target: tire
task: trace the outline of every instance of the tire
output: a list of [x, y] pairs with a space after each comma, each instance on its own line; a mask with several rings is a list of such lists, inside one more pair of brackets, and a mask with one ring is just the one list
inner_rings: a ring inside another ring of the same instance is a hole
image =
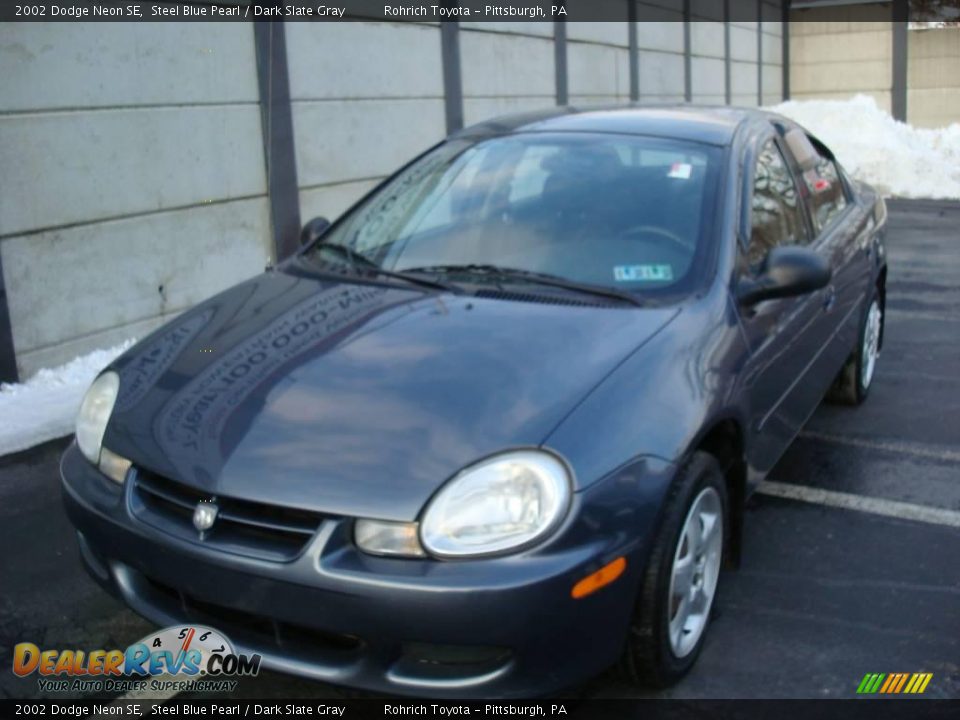
[[856, 406], [862, 404], [868, 396], [875, 373], [876, 364], [880, 356], [879, 344], [882, 337], [884, 322], [883, 309], [875, 287], [870, 295], [860, 325], [857, 344], [828, 392], [827, 399], [835, 403]]
[[[694, 453], [678, 474], [669, 493], [662, 520], [639, 592], [621, 666], [629, 681], [646, 686], [665, 687], [681, 679], [694, 664], [704, 642], [715, 598], [724, 551], [728, 545], [730, 517], [725, 479], [717, 461], [712, 455], [699, 451]], [[702, 600], [704, 604], [698, 613], [699, 619], [691, 620], [690, 627], [698, 626], [695, 632], [677, 632], [682, 604], [675, 580], [688, 589], [688, 609], [690, 596], [689, 591], [697, 577], [696, 552], [690, 553], [690, 522], [702, 530], [703, 521], [713, 514], [709, 538], [719, 538], [707, 543], [706, 549], [711, 559], [705, 561], [699, 573], [701, 586], [705, 591]], [[683, 557], [689, 557], [694, 566], [689, 584], [681, 582]], [[693, 512], [695, 505], [708, 513]], [[675, 561], [679, 573], [675, 579]]]

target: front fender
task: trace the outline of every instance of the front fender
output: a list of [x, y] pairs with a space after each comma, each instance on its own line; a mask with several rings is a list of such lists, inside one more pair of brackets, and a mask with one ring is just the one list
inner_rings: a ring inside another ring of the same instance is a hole
[[577, 474], [579, 486], [585, 487], [639, 456], [650, 456], [673, 462], [681, 460], [717, 422], [730, 419], [740, 424], [747, 416], [737, 389], [739, 372], [747, 358], [747, 349], [726, 293], [719, 291], [684, 309], [674, 321], [649, 342], [637, 350], [584, 399], [552, 432], [544, 444], [563, 455], [571, 464]]

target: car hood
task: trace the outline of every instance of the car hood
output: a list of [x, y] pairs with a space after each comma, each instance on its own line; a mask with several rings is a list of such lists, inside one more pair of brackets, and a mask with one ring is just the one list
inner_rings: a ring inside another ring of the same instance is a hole
[[411, 521], [443, 482], [474, 460], [511, 447], [536, 446], [628, 354], [674, 317], [678, 310], [583, 306], [547, 302], [424, 293], [413, 287], [364, 284], [288, 271], [272, 271], [232, 288], [188, 311], [129, 350], [111, 366], [120, 374], [120, 392], [105, 437], [105, 446], [153, 472], [218, 495], [337, 514]]

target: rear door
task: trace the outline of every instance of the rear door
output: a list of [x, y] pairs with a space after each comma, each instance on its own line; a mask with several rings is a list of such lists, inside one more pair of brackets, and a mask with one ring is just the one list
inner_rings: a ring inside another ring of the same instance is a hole
[[857, 342], [863, 308], [862, 303], [871, 279], [871, 213], [853, 202], [853, 195], [846, 185], [831, 153], [811, 136], [811, 142], [821, 156], [817, 166], [801, 175], [802, 187], [814, 234], [813, 247], [831, 261], [833, 276], [823, 299], [827, 334], [824, 350], [811, 379], [811, 389], [819, 388], [822, 395], [830, 385]]

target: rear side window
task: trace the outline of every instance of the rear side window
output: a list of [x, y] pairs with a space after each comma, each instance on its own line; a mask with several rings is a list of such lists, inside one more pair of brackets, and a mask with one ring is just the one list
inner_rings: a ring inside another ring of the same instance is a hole
[[838, 215], [846, 208], [847, 202], [842, 181], [835, 163], [828, 158], [822, 157], [817, 167], [804, 173], [804, 180], [809, 190], [809, 199], [811, 214], [817, 234], [821, 232]]
[[761, 266], [766, 256], [773, 248], [783, 245], [806, 244], [809, 240], [802, 215], [798, 188], [782, 154], [775, 142], [771, 139], [763, 145], [757, 159], [753, 184], [751, 233], [748, 251], [748, 258], [751, 269], [756, 270]]

